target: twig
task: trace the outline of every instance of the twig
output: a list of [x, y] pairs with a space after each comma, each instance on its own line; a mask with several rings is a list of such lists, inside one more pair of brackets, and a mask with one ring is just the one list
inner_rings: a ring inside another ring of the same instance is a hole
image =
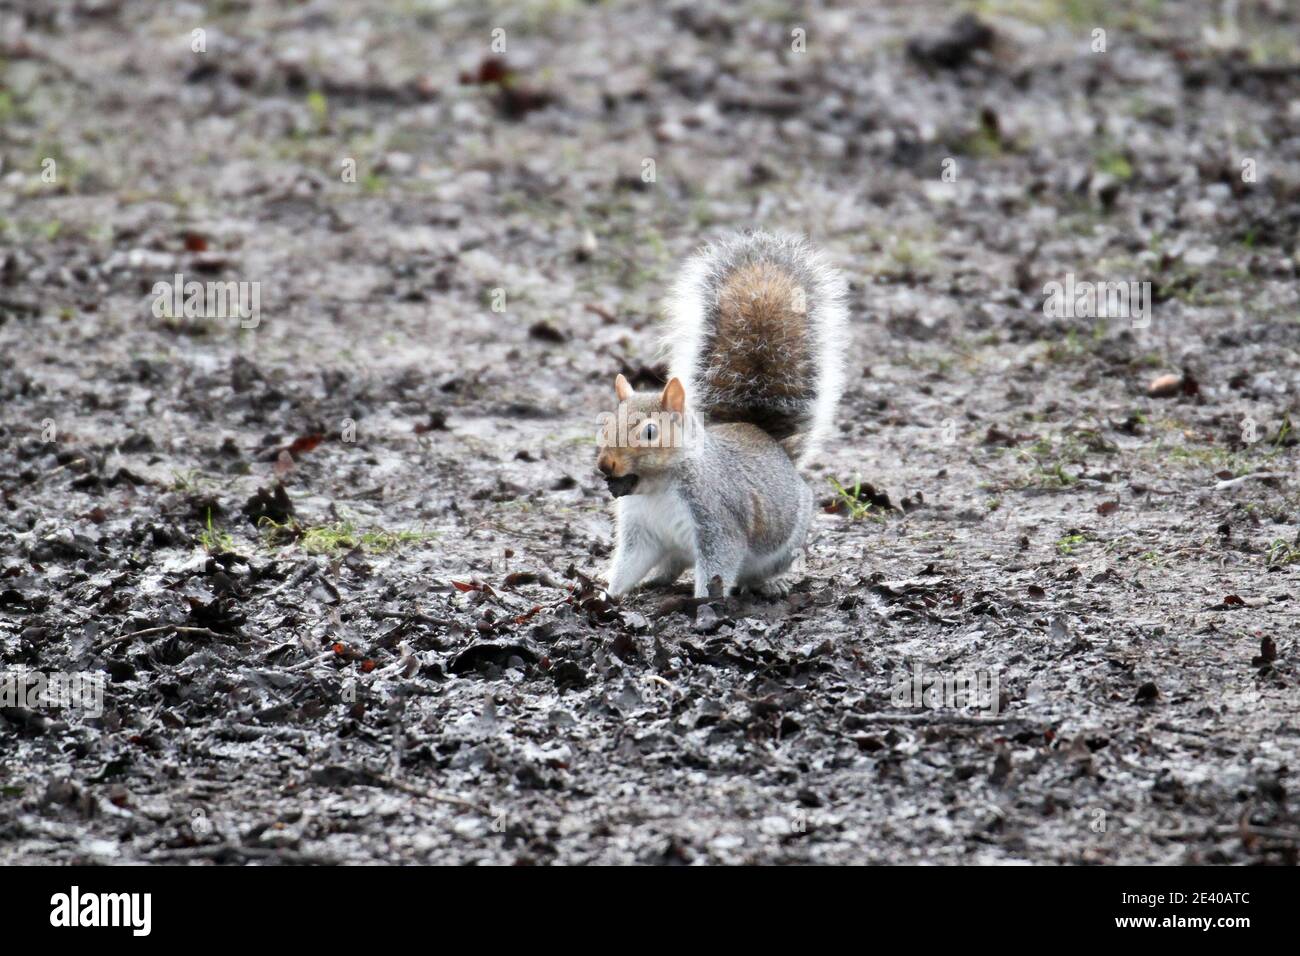
[[136, 638], [147, 637], [170, 632], [206, 637], [219, 640], [228, 638], [232, 635], [224, 635], [206, 628], [170, 625], [149, 628], [108, 639], [95, 646], [95, 651], [101, 651]]
[[477, 812], [488, 817], [496, 816], [492, 810], [468, 799], [427, 789], [418, 785], [384, 775], [374, 774], [372, 780], [374, 785], [390, 787], [411, 795], [421, 797], [432, 801], [456, 806]]
[[268, 599], [276, 596], [283, 591], [300, 583], [304, 580], [312, 575], [317, 569], [315, 563], [307, 563], [296, 571], [293, 575], [267, 593], [263, 598]]
[[61, 471], [74, 466], [86, 464], [86, 458], [76, 458], [57, 466], [45, 473], [47, 478]]
[[294, 664], [285, 666], [285, 670], [294, 672], [307, 669], [316, 664], [325, 663], [339, 658], [339, 655], [332, 649], [307, 658]]

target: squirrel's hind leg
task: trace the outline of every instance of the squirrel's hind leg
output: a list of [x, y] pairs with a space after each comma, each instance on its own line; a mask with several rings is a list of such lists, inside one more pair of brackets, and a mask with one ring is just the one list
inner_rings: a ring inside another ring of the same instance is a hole
[[698, 598], [711, 597], [710, 589], [716, 579], [721, 581], [721, 596], [725, 597], [732, 593], [737, 583], [741, 563], [740, 559], [724, 552], [711, 554], [705, 553], [698, 556], [695, 566], [695, 587], [694, 596]]
[[694, 516], [696, 523], [695, 534], [694, 595], [697, 599], [715, 596], [710, 593], [716, 578], [721, 584], [721, 597], [731, 595], [738, 582], [749, 549], [742, 530], [722, 526], [705, 508], [695, 510]]
[[791, 592], [794, 583], [793, 576], [783, 574], [752, 585], [751, 590], [764, 597], [772, 599], [777, 599], [785, 597]]

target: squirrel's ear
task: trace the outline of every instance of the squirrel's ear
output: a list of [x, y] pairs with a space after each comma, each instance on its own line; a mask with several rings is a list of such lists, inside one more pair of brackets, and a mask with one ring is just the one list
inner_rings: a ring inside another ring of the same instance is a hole
[[616, 394], [619, 401], [626, 401], [634, 392], [631, 386], [624, 375], [620, 374], [616, 377], [615, 386]]
[[664, 390], [662, 397], [662, 405], [666, 411], [680, 413], [684, 411], [686, 398], [684, 386], [678, 378], [674, 377], [668, 383]]

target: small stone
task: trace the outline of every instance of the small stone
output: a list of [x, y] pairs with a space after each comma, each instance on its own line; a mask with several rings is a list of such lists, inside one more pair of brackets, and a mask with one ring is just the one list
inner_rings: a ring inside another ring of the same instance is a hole
[[1160, 376], [1153, 380], [1148, 387], [1148, 395], [1152, 397], [1171, 397], [1178, 394], [1182, 390], [1183, 380], [1181, 376], [1173, 373]]

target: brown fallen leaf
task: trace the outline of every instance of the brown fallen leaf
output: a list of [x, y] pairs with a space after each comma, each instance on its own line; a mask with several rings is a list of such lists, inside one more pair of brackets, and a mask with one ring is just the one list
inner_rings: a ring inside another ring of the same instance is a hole
[[345, 642], [334, 642], [331, 646], [332, 652], [338, 657], [350, 662], [363, 662], [368, 659], [363, 653]]
[[483, 57], [475, 72], [462, 71], [459, 78], [462, 85], [502, 85], [512, 80], [514, 75], [502, 57]]
[[498, 110], [508, 118], [518, 119], [530, 112], [544, 108], [556, 99], [551, 91], [521, 84], [517, 73], [500, 57], [485, 57], [474, 72], [462, 72], [459, 78], [462, 85], [474, 85], [495, 87], [497, 91], [495, 99]]
[[286, 449], [291, 454], [297, 456], [315, 449], [322, 441], [324, 436], [320, 434], [308, 434], [295, 439]]
[[1264, 636], [1261, 640], [1260, 654], [1252, 659], [1252, 665], [1257, 666], [1274, 662], [1277, 657], [1277, 650], [1275, 642], [1270, 636]]
[[1134, 703], [1144, 704], [1153, 702], [1160, 697], [1158, 686], [1153, 682], [1146, 682], [1139, 687], [1134, 699]]
[[1005, 431], [995, 426], [990, 426], [983, 441], [984, 445], [992, 445], [1013, 446], [1032, 439], [1033, 435], [1023, 434], [1013, 434]]
[[414, 434], [425, 434], [432, 431], [444, 431], [448, 430], [447, 421], [447, 415], [445, 411], [435, 410], [430, 412], [427, 423], [416, 424], [413, 429]]
[[452, 580], [450, 582], [455, 589], [463, 593], [468, 592], [484, 592], [485, 594], [494, 596], [496, 592], [490, 585], [478, 582], [464, 582]]

